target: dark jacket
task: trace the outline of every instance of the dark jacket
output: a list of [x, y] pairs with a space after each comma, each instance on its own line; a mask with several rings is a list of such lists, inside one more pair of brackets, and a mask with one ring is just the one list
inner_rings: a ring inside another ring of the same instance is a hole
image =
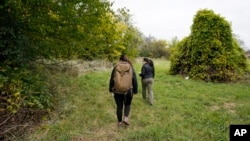
[[155, 74], [154, 68], [147, 63], [146, 63], [142, 66], [140, 76], [143, 78], [141, 79], [154, 78]]
[[[138, 84], [136, 76], [136, 74], [133, 67], [132, 66], [133, 74], [132, 81], [133, 89], [133, 93], [136, 94], [137, 94], [138, 90]], [[113, 92], [112, 88], [114, 87], [114, 79], [115, 67], [114, 67], [111, 74], [109, 85], [109, 92]]]

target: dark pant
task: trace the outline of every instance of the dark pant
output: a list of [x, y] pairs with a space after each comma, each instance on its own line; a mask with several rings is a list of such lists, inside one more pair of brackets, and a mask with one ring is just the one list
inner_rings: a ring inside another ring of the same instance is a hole
[[114, 97], [117, 107], [117, 112], [116, 110], [118, 122], [122, 122], [122, 115], [123, 109], [123, 105], [125, 105], [124, 110], [124, 114], [125, 116], [129, 116], [130, 111], [130, 107], [132, 100], [133, 96], [132, 91], [129, 91], [126, 95], [124, 94], [120, 94], [114, 93]]

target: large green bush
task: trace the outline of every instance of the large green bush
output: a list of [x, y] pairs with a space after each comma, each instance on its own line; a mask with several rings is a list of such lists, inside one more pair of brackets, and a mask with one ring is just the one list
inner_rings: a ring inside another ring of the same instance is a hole
[[182, 40], [175, 49], [171, 57], [171, 61], [170, 74], [179, 74], [190, 77], [194, 79], [198, 79], [208, 81], [219, 82], [232, 81], [237, 80], [243, 78], [246, 68], [246, 58], [244, 52], [240, 47], [237, 41], [233, 36], [230, 24], [221, 16], [216, 14], [211, 10], [204, 9], [197, 12], [193, 20], [193, 24], [191, 28], [191, 34], [187, 37]]
[[37, 60], [44, 59], [52, 60], [57, 59], [81, 58], [85, 59], [100, 58], [106, 58], [113, 55], [114, 48], [119, 52], [125, 50], [117, 47], [118, 45], [113, 41], [122, 40], [120, 34], [115, 30], [116, 26], [115, 16], [110, 8], [111, 3], [107, 1], [91, 0], [93, 1], [85, 0], [80, 1], [78, 0], [63, 1], [47, 0], [40, 1], [34, 0], [1, 0], [0, 3], [0, 89], [0, 140], [9, 140], [5, 136], [14, 136], [18, 130], [22, 131], [31, 124], [33, 120], [39, 120], [35, 113], [40, 115], [53, 109], [53, 100], [56, 96], [56, 80], [46, 70], [47, 67], [37, 62]]

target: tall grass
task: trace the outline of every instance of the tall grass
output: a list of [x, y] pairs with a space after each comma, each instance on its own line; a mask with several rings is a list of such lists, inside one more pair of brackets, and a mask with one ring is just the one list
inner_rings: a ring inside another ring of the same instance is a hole
[[[121, 140], [128, 141], [135, 140], [142, 141], [146, 140], [163, 141], [185, 141], [192, 140], [196, 141], [213, 140], [229, 140], [229, 124], [250, 124], [250, 81], [224, 84], [222, 83], [208, 83], [200, 81], [187, 80], [179, 76], [174, 76], [168, 75], [169, 62], [165, 60], [155, 60], [156, 76], [154, 83], [154, 90], [155, 102], [153, 106], [142, 100], [140, 80], [138, 76], [139, 94], [135, 95], [132, 103], [130, 118], [131, 125], [121, 128], [117, 128], [116, 109], [115, 103], [113, 98], [108, 91], [108, 87], [111, 70], [102, 72], [90, 72], [76, 78], [64, 77], [59, 85], [62, 86], [60, 90], [61, 94], [58, 98], [61, 102], [57, 113], [28, 135], [25, 140], [48, 141], [72, 141], [95, 140]], [[139, 72], [141, 65], [139, 60], [134, 65], [136, 72]]]

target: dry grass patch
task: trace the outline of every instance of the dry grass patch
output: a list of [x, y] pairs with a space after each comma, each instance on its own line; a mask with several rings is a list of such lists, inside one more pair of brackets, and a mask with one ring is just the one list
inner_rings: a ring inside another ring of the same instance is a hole
[[235, 114], [236, 113], [235, 109], [236, 107], [236, 103], [231, 103], [233, 102], [229, 103], [224, 103], [223, 108], [224, 108], [230, 113]]
[[229, 102], [227, 103], [223, 103], [223, 105], [222, 106], [214, 105], [213, 105], [208, 108], [212, 111], [217, 111], [223, 109], [227, 110], [229, 113], [234, 114], [236, 113], [235, 107], [236, 109], [236, 103]]

